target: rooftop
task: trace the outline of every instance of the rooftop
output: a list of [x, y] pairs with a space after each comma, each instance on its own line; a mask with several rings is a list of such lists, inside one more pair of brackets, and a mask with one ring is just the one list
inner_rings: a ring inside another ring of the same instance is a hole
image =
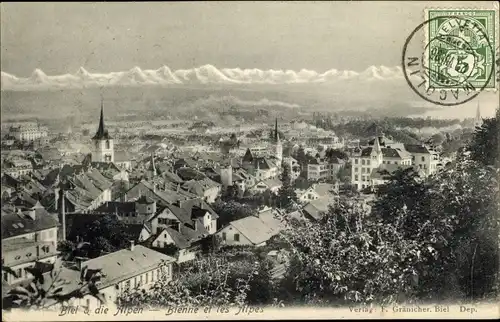
[[119, 251], [96, 258], [87, 261], [82, 263], [82, 267], [86, 266], [90, 269], [102, 269], [102, 273], [106, 275], [99, 286], [100, 289], [113, 285], [131, 277], [141, 274], [157, 267], [163, 260], [167, 262], [174, 262], [176, 259], [140, 245], [134, 245], [133, 250], [129, 249], [123, 249]]

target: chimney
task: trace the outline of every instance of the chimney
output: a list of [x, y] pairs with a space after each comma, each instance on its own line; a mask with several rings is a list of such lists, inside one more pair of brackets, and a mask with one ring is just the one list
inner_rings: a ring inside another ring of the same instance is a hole
[[58, 208], [59, 194], [60, 190], [61, 189], [58, 188], [54, 189], [54, 200], [55, 210], [58, 211], [59, 206]]
[[66, 240], [66, 222], [65, 203], [65, 193], [63, 190], [62, 197], [61, 213], [62, 221], [62, 240]]
[[76, 258], [75, 256], [75, 261], [78, 269], [81, 270], [84, 265], [82, 264], [87, 260], [89, 259], [85, 257], [81, 257], [77, 256]]
[[36, 214], [35, 209], [32, 208], [28, 210], [27, 214], [32, 220], [36, 220]]
[[135, 242], [132, 240], [130, 240], [130, 251], [134, 251], [135, 246]]

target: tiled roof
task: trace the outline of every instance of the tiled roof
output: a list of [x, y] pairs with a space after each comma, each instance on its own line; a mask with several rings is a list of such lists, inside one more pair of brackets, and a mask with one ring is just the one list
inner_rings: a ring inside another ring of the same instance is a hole
[[424, 145], [412, 144], [404, 144], [405, 150], [411, 153], [430, 153], [429, 149], [425, 146]]
[[115, 212], [119, 214], [130, 213], [134, 213], [136, 209], [135, 204], [135, 202], [122, 202], [110, 201], [104, 203], [95, 210], [96, 213], [115, 213]]
[[162, 174], [162, 175], [165, 179], [175, 183], [181, 183], [183, 182], [182, 178], [181, 178], [176, 174], [172, 172], [167, 171], [163, 171]]
[[2, 214], [1, 219], [1, 223], [2, 239], [3, 239], [20, 235], [57, 227], [59, 223], [57, 219], [53, 216], [46, 212], [45, 208], [37, 208], [35, 211], [35, 218], [34, 220], [26, 214], [28, 212], [22, 212], [22, 214], [12, 213], [6, 214]]
[[320, 220], [327, 211], [328, 211], [330, 202], [328, 199], [321, 198], [319, 199], [310, 201], [304, 206], [302, 211], [317, 220]]
[[283, 186], [282, 185], [282, 182], [278, 179], [267, 179], [262, 181], [260, 181], [270, 188], [279, 187]]
[[249, 240], [252, 244], [257, 245], [262, 243], [268, 240], [272, 237], [279, 233], [279, 230], [269, 226], [261, 219], [255, 216], [249, 216], [232, 222], [229, 224], [236, 229]]
[[361, 152], [361, 156], [363, 157], [370, 156], [372, 152], [373, 148], [371, 147], [366, 147], [368, 148], [363, 148]]
[[276, 215], [275, 211], [271, 210], [273, 209], [268, 209], [257, 214], [258, 218], [263, 221], [266, 225], [274, 230], [278, 231], [285, 228], [285, 223], [280, 220]]
[[127, 249], [123, 249], [119, 251], [92, 259], [82, 263], [82, 267], [86, 266], [90, 269], [102, 269], [102, 273], [106, 275], [101, 281], [99, 285], [100, 289], [116, 284], [124, 280], [144, 273], [157, 267], [163, 259], [168, 262], [174, 262], [176, 259], [140, 245], [135, 245], [133, 250]]
[[334, 185], [333, 184], [323, 183], [317, 183], [313, 188], [314, 191], [321, 197], [323, 197], [328, 196], [332, 194], [332, 190], [334, 189]]
[[248, 148], [245, 153], [245, 154], [242, 159], [243, 162], [252, 162], [254, 158], [252, 153], [250, 149]]
[[406, 151], [405, 151], [395, 148], [382, 148], [382, 152], [384, 157], [389, 158], [395, 158], [404, 159], [409, 158], [412, 156]]
[[200, 196], [203, 196], [206, 190], [211, 189], [211, 188], [220, 186], [220, 184], [208, 178], [204, 178], [200, 180], [192, 180], [188, 181], [183, 184], [183, 188], [190, 192], [194, 193]]
[[170, 210], [174, 215], [181, 223], [189, 224], [193, 223], [192, 222], [190, 214], [186, 210], [171, 204], [167, 205], [166, 208]]

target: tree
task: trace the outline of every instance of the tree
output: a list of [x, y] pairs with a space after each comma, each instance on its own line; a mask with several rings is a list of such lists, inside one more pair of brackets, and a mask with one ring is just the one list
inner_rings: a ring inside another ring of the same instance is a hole
[[302, 168], [304, 168], [307, 164], [308, 159], [303, 146], [300, 146], [295, 156], [294, 157]]
[[232, 254], [226, 255], [218, 253], [211, 256], [198, 259], [188, 263], [175, 280], [163, 279], [157, 282], [148, 293], [137, 290], [124, 293], [120, 299], [121, 305], [140, 307], [151, 307], [158, 308], [181, 305], [186, 306], [231, 306], [236, 305], [240, 306], [268, 302], [270, 297], [269, 289], [272, 285], [268, 274], [264, 274], [265, 266], [264, 262], [255, 261], [254, 256], [233, 258]]
[[481, 299], [498, 296], [499, 252], [498, 242], [500, 235], [499, 169], [470, 159], [466, 154], [461, 154], [455, 164], [426, 179], [421, 178], [411, 168], [394, 172], [387, 183], [380, 186], [370, 216], [366, 216], [363, 208], [351, 199], [341, 199], [319, 223], [306, 223], [285, 231], [284, 235], [294, 250], [291, 266], [283, 285], [290, 297], [314, 303], [385, 302]]
[[485, 165], [495, 166], [496, 168], [500, 168], [500, 158], [499, 156], [500, 150], [499, 146], [500, 142], [499, 138], [500, 134], [500, 109], [496, 109], [496, 117], [489, 119], [484, 119], [482, 126], [476, 129], [471, 144], [467, 147], [471, 154], [471, 158]]
[[[10, 290], [2, 300], [3, 306], [2, 310], [10, 310], [14, 308], [41, 309], [47, 308], [57, 303], [67, 305], [70, 300], [77, 298], [82, 298], [88, 294], [96, 298], [102, 303], [106, 302], [105, 296], [99, 292], [97, 285], [101, 279], [105, 274], [99, 269], [90, 269], [83, 267], [80, 274], [80, 280], [79, 287], [75, 289], [65, 290], [63, 286], [69, 282], [59, 277], [62, 268], [56, 268], [56, 264], [51, 264], [37, 261], [33, 267], [26, 268], [26, 271], [33, 276], [33, 281], [26, 285], [19, 285]], [[2, 272], [12, 275], [17, 278], [16, 274], [10, 269], [2, 266]]]
[[347, 160], [348, 158], [348, 157], [346, 153], [340, 150], [336, 149], [331, 149], [331, 148], [326, 150], [326, 157], [330, 159], [338, 159]]
[[80, 237], [91, 244], [90, 248], [92, 252], [98, 256], [103, 252], [111, 252], [128, 247], [130, 240], [136, 240], [135, 236], [131, 235], [126, 224], [121, 221], [114, 215], [106, 215], [92, 221], [88, 222], [82, 227], [78, 231]]
[[217, 200], [212, 207], [215, 212], [219, 215], [218, 222], [219, 228], [224, 226], [232, 221], [244, 218], [252, 215], [256, 212], [251, 206], [232, 200], [227, 201]]
[[281, 285], [287, 295], [288, 301], [296, 300], [310, 304], [345, 304], [355, 302], [367, 303], [372, 302], [384, 303], [394, 301], [400, 294], [411, 294], [414, 286], [414, 274], [413, 267], [419, 260], [418, 253], [419, 247], [403, 239], [393, 225], [382, 225], [379, 220], [371, 220], [361, 206], [356, 203], [341, 200], [339, 205], [329, 211], [323, 219], [318, 222], [309, 222], [293, 225], [284, 232], [285, 239], [290, 242], [292, 254], [290, 266]]
[[441, 132], [435, 133], [437, 134], [432, 135], [431, 140], [435, 145], [441, 145], [445, 140], [446, 139]]
[[284, 163], [282, 167], [281, 179], [282, 183], [282, 187], [279, 189], [277, 199], [277, 205], [281, 208], [289, 210], [294, 206], [294, 204], [298, 202], [298, 198], [296, 194], [295, 190], [292, 184], [290, 175], [291, 175], [290, 164]]
[[239, 194], [238, 188], [236, 185], [232, 185], [224, 188], [223, 189], [221, 197], [222, 200], [227, 201], [233, 200], [237, 199], [237, 198]]

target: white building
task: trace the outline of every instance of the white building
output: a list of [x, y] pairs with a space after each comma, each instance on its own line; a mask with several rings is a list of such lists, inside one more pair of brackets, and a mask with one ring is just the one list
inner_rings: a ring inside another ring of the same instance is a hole
[[11, 126], [9, 130], [9, 135], [15, 138], [20, 141], [33, 141], [38, 139], [47, 137], [48, 133], [48, 129], [44, 126], [40, 126], [39, 124], [22, 124], [24, 125]]
[[15, 178], [17, 178], [23, 175], [27, 175], [33, 172], [33, 166], [31, 162], [27, 160], [21, 159], [14, 159], [12, 160], [6, 160], [4, 164], [2, 166], [2, 172], [11, 176]]
[[356, 148], [353, 153], [352, 160], [351, 183], [356, 186], [358, 190], [383, 184], [388, 179], [383, 170], [391, 173], [400, 168], [404, 168], [413, 167], [418, 170], [420, 175], [428, 176], [437, 171], [439, 161], [439, 157], [438, 153], [424, 145], [415, 145], [396, 143], [382, 135], [369, 142], [369, 146], [362, 148]]

